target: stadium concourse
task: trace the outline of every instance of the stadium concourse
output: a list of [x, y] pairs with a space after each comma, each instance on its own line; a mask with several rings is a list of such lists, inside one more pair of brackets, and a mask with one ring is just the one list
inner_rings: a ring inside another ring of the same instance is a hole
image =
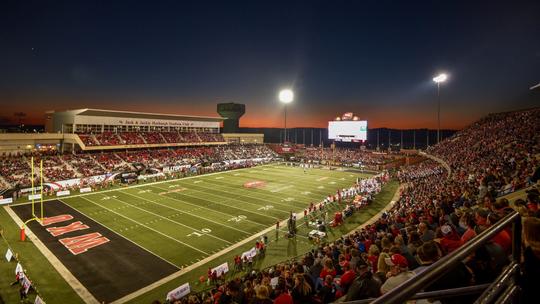
[[[512, 203], [501, 196], [538, 183], [540, 143], [540, 109], [489, 115], [427, 151], [448, 163], [453, 172], [450, 176], [441, 164], [431, 160], [403, 168], [394, 174], [404, 186], [397, 203], [376, 221], [332, 243], [322, 243], [298, 260], [281, 263], [266, 269], [251, 271], [242, 276], [217, 284], [211, 291], [187, 296], [172, 303], [324, 303], [375, 298], [399, 286], [403, 282], [414, 277], [444, 256], [456, 250], [513, 210], [518, 210], [525, 219], [525, 262], [523, 270], [524, 281], [522, 303], [534, 303], [534, 278], [539, 276], [540, 242], [537, 236], [540, 225], [540, 202], [538, 189], [527, 190], [527, 200], [519, 199]], [[508, 230], [504, 230], [457, 267], [427, 287], [425, 291], [467, 286], [493, 282], [509, 260], [512, 241]], [[471, 303], [475, 299], [470, 296], [439, 299], [443, 303]]]

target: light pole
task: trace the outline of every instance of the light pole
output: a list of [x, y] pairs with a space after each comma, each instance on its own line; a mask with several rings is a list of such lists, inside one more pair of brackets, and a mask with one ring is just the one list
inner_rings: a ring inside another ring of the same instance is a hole
[[284, 138], [283, 143], [286, 143], [287, 139], [287, 104], [291, 103], [292, 102], [294, 98], [294, 94], [292, 90], [288, 89], [284, 89], [279, 92], [279, 99], [284, 105]]
[[437, 82], [437, 97], [438, 101], [437, 120], [437, 143], [439, 143], [440, 139], [440, 85], [441, 83], [446, 81], [447, 77], [447, 75], [443, 73], [433, 78], [433, 80], [436, 84]]

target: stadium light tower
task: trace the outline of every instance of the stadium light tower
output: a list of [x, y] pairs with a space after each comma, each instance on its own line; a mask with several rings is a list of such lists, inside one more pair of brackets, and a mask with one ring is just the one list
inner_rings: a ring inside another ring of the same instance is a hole
[[294, 98], [294, 94], [292, 90], [288, 89], [284, 89], [279, 92], [279, 101], [285, 105], [284, 112], [284, 138], [283, 142], [284, 144], [287, 140], [287, 104], [288, 104], [292, 102]]
[[437, 76], [433, 78], [433, 82], [437, 83], [437, 97], [438, 101], [437, 120], [437, 143], [439, 143], [440, 139], [440, 84], [446, 81], [447, 79], [447, 75], [443, 73], [442, 73]]

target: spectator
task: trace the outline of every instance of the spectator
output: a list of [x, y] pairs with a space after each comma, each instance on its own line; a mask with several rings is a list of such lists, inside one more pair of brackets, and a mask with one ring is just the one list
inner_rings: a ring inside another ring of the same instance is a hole
[[313, 291], [311, 287], [305, 280], [304, 276], [301, 274], [296, 274], [294, 277], [294, 284], [291, 295], [292, 295], [294, 303], [309, 303], [311, 300], [313, 293]]
[[381, 287], [381, 293], [385, 293], [393, 289], [410, 278], [414, 277], [414, 273], [408, 270], [408, 264], [407, 259], [403, 256], [399, 254], [393, 254], [390, 258], [386, 258], [385, 261], [388, 266], [390, 266], [390, 270], [387, 274], [387, 279]]
[[523, 275], [521, 279], [521, 284], [523, 291], [523, 303], [538, 303], [537, 292], [537, 280], [540, 276], [540, 219], [535, 217], [528, 217], [523, 220], [523, 244], [525, 248], [523, 255]]
[[374, 298], [378, 297], [380, 293], [381, 282], [373, 274], [370, 270], [368, 264], [362, 260], [356, 264], [355, 271], [356, 277], [348, 291], [344, 301], [350, 301]]

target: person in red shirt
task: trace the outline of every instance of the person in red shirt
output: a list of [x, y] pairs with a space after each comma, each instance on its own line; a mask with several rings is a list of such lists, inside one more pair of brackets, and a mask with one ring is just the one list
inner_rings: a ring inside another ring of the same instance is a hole
[[336, 298], [338, 298], [346, 294], [350, 286], [356, 277], [356, 272], [352, 269], [351, 269], [350, 265], [347, 261], [342, 267], [342, 268], [344, 272], [342, 276], [338, 279], [336, 279], [336, 282], [338, 286], [338, 290], [336, 293]]
[[372, 273], [377, 273], [378, 269], [378, 263], [380, 251], [377, 245], [375, 244], [371, 244], [368, 250], [367, 264], [368, 263], [370, 267], [371, 265]]
[[273, 302], [275, 304], [293, 304], [293, 300], [292, 296], [288, 293], [285, 279], [280, 277], [276, 286], [275, 291], [276, 296]]
[[[512, 249], [512, 242], [510, 234], [506, 230], [502, 230], [494, 237], [492, 238], [493, 242], [501, 246], [505, 253], [510, 254]], [[496, 213], [490, 213], [488, 216], [486, 223], [488, 227], [494, 224], [501, 219], [500, 215]]]
[[462, 244], [461, 238], [459, 236], [452, 228], [450, 225], [445, 224], [440, 228], [443, 236], [440, 240], [439, 242], [443, 251], [447, 254], [459, 248]]
[[460, 224], [459, 224], [462, 228], [466, 229], [461, 238], [462, 243], [466, 243], [477, 235], [474, 229], [476, 225], [472, 213], [468, 212], [463, 215], [460, 220]]

